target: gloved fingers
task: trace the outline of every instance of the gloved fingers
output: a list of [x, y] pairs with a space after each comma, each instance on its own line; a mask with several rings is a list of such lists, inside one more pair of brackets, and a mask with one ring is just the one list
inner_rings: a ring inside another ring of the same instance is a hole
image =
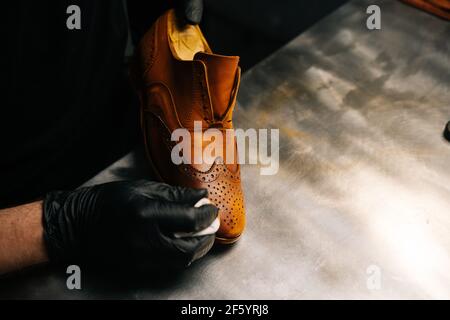
[[186, 23], [196, 25], [200, 23], [202, 19], [203, 13], [204, 3], [203, 5], [203, 0], [174, 0], [175, 10], [179, 18]]
[[205, 189], [199, 189], [189, 188], [177, 186], [173, 186], [163, 183], [154, 182], [150, 181], [142, 181], [139, 186], [141, 194], [152, 199], [156, 199], [163, 200], [171, 202], [184, 203], [189, 205], [194, 206], [199, 200], [208, 196], [208, 191]]
[[219, 209], [214, 205], [212, 204], [208, 204], [202, 206], [198, 208], [194, 208], [195, 214], [194, 230], [192, 231], [197, 232], [203, 230], [211, 225], [214, 221], [217, 218]]
[[181, 256], [181, 260], [184, 266], [189, 266], [193, 262], [205, 256], [209, 252], [213, 245], [215, 240], [215, 235], [209, 235], [207, 236], [195, 237], [189, 238], [175, 239], [171, 241], [173, 245]]
[[216, 218], [218, 214], [218, 208], [213, 205], [207, 205], [197, 208], [193, 206], [171, 202], [163, 201], [153, 201], [148, 204], [148, 210], [145, 210], [141, 213], [144, 218], [149, 218], [149, 221], [154, 221], [155, 213], [157, 216], [157, 222], [160, 227], [167, 232], [196, 232], [207, 228]]
[[190, 263], [202, 258], [210, 251], [214, 244], [215, 240], [215, 235], [208, 235], [210, 236], [199, 237], [200, 240], [197, 246], [197, 248], [192, 256]]
[[[213, 246], [215, 239], [215, 235], [187, 238], [182, 238], [178, 239], [162, 234], [160, 241], [161, 247], [156, 251], [149, 255], [142, 253], [136, 254], [136, 265], [142, 264], [141, 270], [153, 268], [172, 268], [176, 269], [180, 268], [184, 268], [188, 266], [193, 262], [205, 256]], [[155, 255], [159, 258], [154, 259]]]
[[178, 202], [187, 204], [193, 206], [200, 200], [208, 196], [208, 192], [207, 189], [199, 189], [189, 188], [177, 186], [171, 186], [168, 191], [164, 200]]

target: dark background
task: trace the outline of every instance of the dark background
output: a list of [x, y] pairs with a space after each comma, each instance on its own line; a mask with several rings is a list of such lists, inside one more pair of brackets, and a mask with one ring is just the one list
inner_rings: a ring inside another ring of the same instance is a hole
[[[49, 190], [73, 189], [128, 152], [138, 143], [139, 128], [137, 100], [128, 83], [123, 55], [128, 31], [124, 10], [124, 1], [128, 1], [129, 19], [134, 43], [168, 7], [170, 0], [44, 0], [37, 2], [33, 0], [20, 0], [7, 3], [3, 29], [7, 30], [2, 60], [4, 81], [8, 84], [3, 93], [3, 112], [0, 117], [0, 147], [2, 151], [0, 162], [0, 208], [40, 199]], [[243, 71], [247, 70], [344, 3], [344, 0], [323, 0], [319, 2], [292, 0], [277, 1], [269, 0], [205, 0], [205, 10], [202, 28], [213, 50], [219, 54], [240, 56]], [[69, 4], [78, 4], [85, 12], [85, 27], [78, 32], [71, 32], [65, 27], [66, 9]]]
[[323, 0], [319, 1], [285, 0], [278, 1], [272, 0], [205, 0], [205, 8], [204, 17], [201, 27], [212, 48], [216, 53], [241, 56], [241, 66], [244, 71], [251, 67], [288, 42], [302, 32], [346, 2], [346, 0]]
[[[227, 55], [239, 55], [241, 59], [241, 66], [244, 71], [251, 67], [266, 57], [346, 2], [348, 0], [324, 0], [318, 1], [290, 0], [204, 0], [205, 6], [201, 27], [210, 45], [215, 53]], [[169, 7], [169, 0], [127, 0], [128, 8], [133, 39], [136, 45], [143, 33], [149, 29], [154, 21]]]

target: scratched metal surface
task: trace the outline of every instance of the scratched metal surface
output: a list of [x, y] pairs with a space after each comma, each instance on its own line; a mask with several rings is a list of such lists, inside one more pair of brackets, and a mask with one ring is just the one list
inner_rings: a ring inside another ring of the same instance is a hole
[[[442, 130], [450, 115], [450, 24], [397, 2], [398, 1], [376, 1], [382, 9], [382, 31], [368, 31], [365, 27], [365, 8], [374, 1], [354, 1], [341, 8], [244, 75], [239, 98], [240, 104], [235, 116], [237, 128], [280, 128], [280, 172], [274, 176], [260, 176], [258, 166], [244, 166], [243, 174], [248, 220], [247, 232], [239, 243], [228, 250], [216, 250], [181, 275], [160, 274], [137, 278], [130, 275], [111, 276], [106, 273], [83, 272], [83, 291], [69, 292], [65, 287], [64, 270], [41, 268], [3, 280], [2, 297], [31, 298], [58, 298], [215, 299], [406, 298], [450, 298], [450, 144], [442, 139]], [[89, 183], [147, 176], [142, 150], [138, 149]], [[380, 281], [366, 274], [374, 271]], [[367, 286], [368, 279], [375, 287]]]

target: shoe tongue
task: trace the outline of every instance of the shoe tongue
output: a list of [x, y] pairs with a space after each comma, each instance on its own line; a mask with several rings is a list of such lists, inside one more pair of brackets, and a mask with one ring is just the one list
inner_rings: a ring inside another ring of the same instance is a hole
[[199, 52], [195, 55], [194, 60], [199, 60], [205, 63], [207, 71], [211, 100], [215, 118], [221, 119], [227, 110], [231, 99], [231, 95], [234, 87], [236, 73], [238, 69], [239, 57], [235, 56], [220, 56], [203, 52]]

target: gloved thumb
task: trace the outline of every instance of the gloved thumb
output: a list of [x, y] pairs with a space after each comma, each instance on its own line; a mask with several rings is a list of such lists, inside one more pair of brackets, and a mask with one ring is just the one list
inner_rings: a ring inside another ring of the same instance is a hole
[[159, 223], [162, 228], [171, 232], [197, 232], [206, 228], [212, 224], [217, 217], [218, 213], [218, 208], [213, 205], [205, 205], [198, 208], [189, 205], [170, 202], [158, 202], [156, 209], [159, 215], [158, 218]]
[[196, 25], [200, 23], [202, 19], [203, 11], [203, 0], [174, 0], [175, 10], [178, 16], [182, 19], [189, 24]]

